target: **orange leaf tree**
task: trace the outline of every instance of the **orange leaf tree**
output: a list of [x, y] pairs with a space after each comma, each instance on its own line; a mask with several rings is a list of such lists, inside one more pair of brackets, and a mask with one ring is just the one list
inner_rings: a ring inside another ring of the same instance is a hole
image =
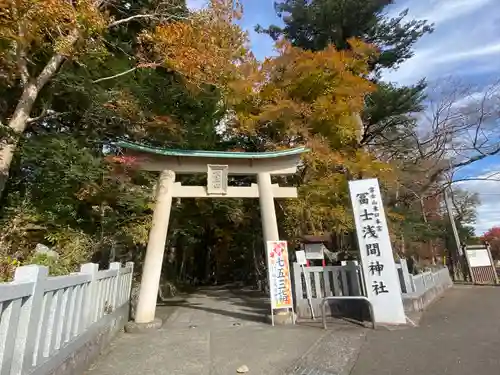
[[245, 82], [238, 82], [231, 86], [238, 93], [233, 95], [234, 121], [229, 130], [233, 135], [245, 135], [258, 150], [286, 148], [307, 145], [311, 150], [303, 159], [300, 176], [296, 177], [294, 183], [300, 186], [298, 200], [291, 200], [282, 206], [288, 228], [289, 235], [296, 238], [301, 234], [331, 231], [343, 232], [353, 227], [352, 216], [348, 210], [347, 180], [352, 177], [382, 175], [391, 169], [358, 147], [359, 125], [354, 115], [363, 108], [365, 95], [373, 91], [375, 87], [366, 78], [369, 59], [374, 52], [369, 46], [356, 40], [350, 40], [351, 51], [338, 51], [332, 46], [317, 52], [305, 51], [282, 41], [277, 45], [279, 56], [268, 59], [261, 64], [255, 63], [246, 65], [247, 75]]
[[484, 234], [481, 238], [482, 241], [485, 241], [489, 243], [491, 247], [490, 248], [492, 255], [495, 260], [499, 260], [500, 258], [500, 228], [499, 226], [495, 226], [491, 228], [486, 232]]
[[104, 38], [112, 30], [134, 21], [149, 21], [155, 26], [152, 31], [144, 32], [139, 41], [142, 45], [139, 54], [132, 60], [138, 62], [136, 66], [112, 76], [95, 79], [95, 83], [116, 79], [139, 68], [162, 67], [177, 73], [196, 88], [205, 84], [216, 85], [222, 88], [237, 75], [236, 63], [246, 55], [246, 35], [233, 23], [241, 14], [241, 8], [237, 2], [223, 0], [212, 0], [207, 9], [181, 15], [170, 13], [172, 9], [181, 6], [178, 0], [159, 1], [157, 8], [120, 19], [110, 16], [110, 2], [103, 0], [0, 0], [0, 79], [19, 89], [20, 97], [12, 110], [0, 119], [1, 134], [0, 147], [0, 194], [4, 189], [15, 150], [19, 140], [31, 121], [37, 100], [42, 90], [57, 74], [63, 62], [69, 59], [75, 59], [98, 52], [106, 53]]
[[210, 84], [223, 88], [230, 82], [238, 77], [238, 66], [247, 56], [247, 35], [234, 23], [241, 17], [241, 8], [238, 2], [219, 0], [211, 0], [209, 8], [200, 10], [183, 22], [176, 22], [158, 25], [152, 32], [145, 32], [142, 36], [144, 58], [147, 64], [163, 66], [181, 75], [189, 82], [196, 86]]

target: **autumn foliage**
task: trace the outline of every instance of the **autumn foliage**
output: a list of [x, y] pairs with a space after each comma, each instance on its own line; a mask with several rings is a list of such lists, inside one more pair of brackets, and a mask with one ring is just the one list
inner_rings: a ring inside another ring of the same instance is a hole
[[188, 82], [198, 86], [202, 84], [211, 84], [223, 88], [227, 82], [238, 77], [238, 66], [248, 55], [247, 36], [235, 23], [241, 16], [241, 6], [238, 1], [216, 0], [211, 0], [208, 8], [195, 12], [187, 19], [158, 25], [152, 32], [146, 32], [142, 34], [141, 39], [143, 46], [143, 58], [150, 63], [165, 67], [183, 76]]
[[[83, 65], [93, 58], [98, 63], [115, 49], [123, 49], [105, 41], [112, 30], [138, 20], [153, 22], [153, 28], [146, 28], [136, 37], [139, 45], [134, 51], [134, 57], [128, 54], [127, 58], [134, 66], [106, 77], [97, 78], [94, 83], [115, 80], [138, 69], [149, 68], [163, 68], [184, 78], [185, 82], [192, 86], [215, 85], [223, 90], [229, 80], [237, 79], [238, 63], [247, 56], [246, 36], [234, 22], [241, 16], [241, 8], [238, 2], [223, 0], [211, 0], [208, 8], [185, 16], [169, 13], [179, 7], [163, 9], [160, 5], [155, 9], [119, 19], [109, 15], [113, 5], [101, 0], [84, 0], [72, 2], [64, 0], [0, 0], [0, 78], [9, 85], [19, 84], [20, 97], [13, 113], [9, 113], [8, 121], [0, 117], [1, 124], [5, 122], [11, 138], [8, 143], [0, 143], [0, 195], [8, 179], [10, 168], [19, 138], [25, 132], [41, 90], [56, 77], [64, 60], [87, 60]], [[126, 100], [127, 107], [134, 107], [134, 100]], [[124, 90], [116, 96], [125, 96], [128, 90]]]
[[278, 56], [267, 59], [261, 64], [255, 62], [244, 66], [247, 78], [243, 81], [233, 82], [231, 86], [235, 94], [229, 99], [235, 115], [231, 130], [234, 134], [254, 137], [264, 150], [295, 147], [301, 145], [309, 147], [311, 151], [305, 155], [300, 178], [300, 199], [292, 201], [286, 206], [291, 234], [329, 231], [333, 227], [341, 231], [352, 227], [352, 220], [347, 208], [349, 204], [346, 192], [347, 180], [354, 176], [373, 176], [388, 170], [388, 166], [378, 161], [359, 148], [358, 141], [361, 128], [354, 114], [362, 110], [365, 96], [374, 90], [374, 85], [365, 77], [368, 73], [368, 62], [374, 53], [370, 46], [353, 39], [350, 51], [338, 51], [332, 46], [317, 52], [306, 51], [292, 46], [284, 40], [277, 44]]
[[485, 233], [484, 234], [481, 238], [481, 240], [486, 241], [490, 244], [490, 248], [492, 255], [494, 259], [500, 259], [500, 226], [494, 226]]
[[99, 40], [98, 35], [106, 29], [108, 20], [106, 14], [100, 11], [97, 0], [82, 0], [73, 2], [64, 0], [0, 0], [0, 63], [5, 73], [8, 73], [10, 78], [20, 78], [25, 79], [27, 74], [33, 74], [33, 56], [40, 56], [44, 53], [60, 53], [68, 56], [75, 52], [74, 43], [67, 39], [70, 34], [76, 31], [80, 32], [80, 40], [92, 45]]
[[485, 233], [484, 234], [482, 237], [483, 240], [488, 241], [494, 240], [496, 239], [500, 239], [500, 226], [494, 226]]
[[[101, 252], [99, 260], [141, 261], [149, 232], [156, 174], [134, 170], [139, 160], [122, 155], [113, 143], [118, 137], [168, 148], [251, 151], [258, 152], [302, 146], [309, 147], [294, 176], [276, 176], [280, 185], [299, 187], [299, 199], [276, 201], [281, 236], [292, 244], [303, 235], [333, 232], [336, 238], [351, 236], [354, 227], [346, 182], [355, 178], [379, 177], [390, 221], [394, 242], [401, 241], [400, 249], [434, 241], [422, 239], [424, 233], [433, 240], [445, 232], [429, 231], [434, 222], [441, 222], [436, 202], [433, 216], [418, 192], [429, 184], [427, 163], [415, 164], [411, 154], [418, 152], [398, 126], [411, 126], [413, 106], [398, 111], [392, 106], [402, 92], [413, 97], [421, 89], [396, 91], [386, 107], [385, 95], [378, 96], [384, 113], [366, 111], [383, 86], [373, 80], [373, 62], [382, 60], [371, 45], [341, 35], [342, 43], [301, 49], [293, 39], [277, 41], [275, 55], [259, 62], [250, 52], [247, 35], [238, 24], [243, 12], [238, 0], [211, 0], [205, 9], [189, 10], [184, 0], [0, 0], [0, 195], [5, 187], [0, 210], [0, 275], [11, 273], [14, 265], [28, 263], [37, 242], [56, 247], [67, 270]], [[245, 277], [264, 278], [264, 263], [259, 209], [253, 200], [211, 200], [179, 199], [173, 204], [169, 245], [178, 249], [172, 273], [185, 281], [188, 275], [200, 278], [223, 273], [230, 278], [238, 268]], [[398, 24], [384, 25], [392, 30], [382, 30], [370, 21], [372, 31], [403, 38], [408, 50], [408, 41]], [[181, 183], [204, 184], [203, 177], [179, 175]], [[237, 176], [230, 184], [248, 185], [253, 177]], [[345, 241], [345, 248], [357, 249], [352, 238]], [[366, 25], [361, 25], [362, 36], [366, 34]]]

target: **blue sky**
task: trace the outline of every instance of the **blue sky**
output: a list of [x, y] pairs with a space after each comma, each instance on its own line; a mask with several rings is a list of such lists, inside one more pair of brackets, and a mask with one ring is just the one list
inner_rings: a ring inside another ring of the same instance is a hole
[[[451, 75], [456, 83], [457, 79], [464, 85], [473, 85], [475, 91], [479, 92], [492, 83], [500, 79], [500, 0], [396, 0], [395, 4], [387, 9], [388, 15], [396, 15], [401, 11], [409, 7], [408, 18], [426, 19], [435, 24], [435, 32], [424, 37], [415, 45], [415, 56], [401, 65], [398, 70], [385, 72], [383, 76], [385, 80], [400, 84], [411, 84], [425, 77], [432, 84], [439, 84], [446, 81]], [[275, 16], [273, 0], [243, 0], [244, 10], [244, 17], [241, 24], [249, 32], [253, 53], [260, 59], [274, 54], [272, 41], [267, 35], [260, 35], [254, 32], [255, 25], [260, 24], [265, 27], [271, 24], [280, 24], [280, 20]], [[476, 227], [477, 234], [481, 234], [493, 225], [500, 225], [500, 182], [475, 182], [461, 183], [462, 187], [480, 194], [482, 203], [478, 210], [478, 219]], [[500, 156], [485, 159], [461, 170], [456, 174], [457, 178], [483, 176], [500, 171]], [[207, 0], [187, 0], [190, 7], [201, 7]]]

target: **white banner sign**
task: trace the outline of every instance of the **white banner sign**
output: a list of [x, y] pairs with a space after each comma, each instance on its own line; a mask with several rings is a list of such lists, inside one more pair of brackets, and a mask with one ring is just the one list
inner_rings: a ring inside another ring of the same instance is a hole
[[285, 241], [267, 241], [267, 251], [269, 272], [269, 276], [271, 300], [272, 309], [293, 308], [293, 303], [290, 271], [288, 255], [287, 242]]
[[307, 261], [305, 251], [297, 251], [295, 252], [296, 256], [296, 260], [299, 265], [306, 265], [307, 263]]
[[349, 182], [349, 187], [363, 270], [366, 286], [367, 296], [372, 303], [376, 322], [390, 324], [406, 324], [406, 318], [403, 306], [400, 283], [393, 255], [385, 213], [377, 179], [366, 179]]
[[492, 266], [488, 249], [484, 248], [485, 249], [468, 249], [466, 250], [468, 259], [469, 261], [470, 267], [477, 267]]

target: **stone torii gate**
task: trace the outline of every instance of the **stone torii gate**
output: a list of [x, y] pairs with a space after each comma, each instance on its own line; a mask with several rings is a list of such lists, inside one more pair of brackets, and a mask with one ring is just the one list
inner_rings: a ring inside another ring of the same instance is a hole
[[[271, 175], [288, 175], [296, 173], [301, 155], [309, 150], [303, 147], [279, 151], [257, 153], [183, 150], [156, 148], [120, 140], [114, 144], [125, 150], [125, 157], [134, 161], [134, 166], [143, 170], [160, 172], [156, 193], [156, 200], [143, 269], [137, 309], [135, 316], [135, 324], [148, 325], [154, 323], [157, 298], [172, 202], [172, 198], [259, 198], [264, 243], [279, 240], [278, 228], [274, 202], [274, 198], [297, 198], [297, 189], [292, 187], [282, 187], [271, 183]], [[202, 174], [207, 173], [207, 186], [184, 186], [175, 181], [176, 174]], [[228, 186], [228, 175], [257, 175], [257, 183], [247, 187]]]

